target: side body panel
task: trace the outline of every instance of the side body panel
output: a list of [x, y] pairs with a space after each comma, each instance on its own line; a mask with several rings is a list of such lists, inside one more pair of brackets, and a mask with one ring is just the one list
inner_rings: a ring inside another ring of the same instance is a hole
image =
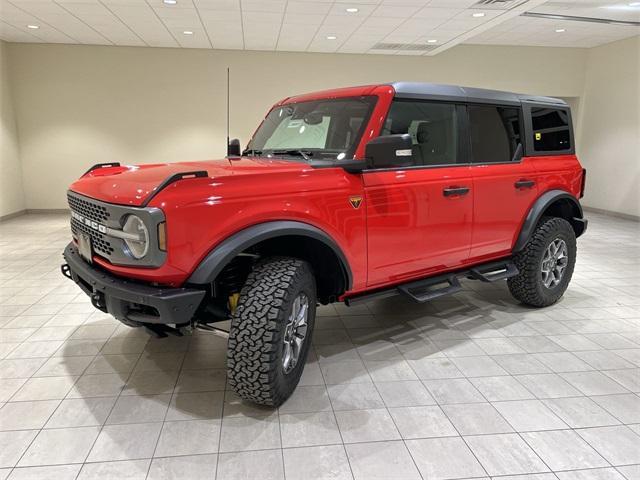
[[542, 156], [531, 157], [533, 166], [537, 170], [539, 195], [551, 190], [557, 189], [566, 191], [578, 199], [581, 192], [581, 186], [583, 171], [577, 156], [573, 155], [564, 155]]
[[363, 194], [361, 176], [349, 174], [338, 168], [324, 169], [314, 169], [306, 167], [297, 173], [292, 172], [223, 177], [205, 182], [196, 180], [179, 182], [159, 194], [149, 205], [163, 209], [166, 218], [168, 251], [166, 264], [156, 269], [147, 269], [120, 267], [106, 264], [98, 259], [101, 264], [117, 275], [175, 286], [181, 285], [207, 254], [227, 237], [247, 227], [264, 222], [279, 220], [295, 220], [315, 226], [332, 238], [347, 258], [353, 274], [353, 284], [355, 288], [364, 286], [366, 282], [366, 251], [365, 208], [352, 208], [349, 198]]
[[[474, 209], [472, 244], [469, 261], [473, 263], [480, 262], [492, 257], [509, 255], [516, 237], [524, 218], [538, 196], [538, 175], [532, 158], [523, 158], [521, 162], [515, 163], [474, 165], [470, 168], [473, 177]], [[534, 182], [531, 186], [517, 187], [515, 182], [528, 181]]]
[[367, 172], [363, 174], [367, 210], [369, 263], [368, 286], [373, 288], [390, 283], [395, 283], [458, 267], [468, 259], [471, 238], [473, 199], [471, 192], [467, 195], [444, 197], [443, 189], [453, 187], [467, 187], [471, 190], [471, 174], [468, 166], [459, 167], [417, 168]]

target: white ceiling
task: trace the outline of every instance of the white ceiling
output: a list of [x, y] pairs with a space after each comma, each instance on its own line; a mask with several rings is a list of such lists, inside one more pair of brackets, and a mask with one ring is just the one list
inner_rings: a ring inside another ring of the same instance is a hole
[[[12, 42], [56, 43], [199, 48], [423, 55], [434, 55], [460, 43], [591, 47], [640, 34], [640, 27], [536, 18], [521, 16], [523, 11], [633, 21], [640, 21], [640, 2], [636, 7], [632, 0], [509, 0], [505, 6], [478, 5], [480, 0], [177, 0], [176, 5], [167, 5], [164, 0], [0, 0], [0, 39]], [[348, 13], [346, 8], [358, 8], [357, 12]], [[380, 43], [395, 44], [381, 48]], [[484, 12], [482, 17], [472, 15]]]

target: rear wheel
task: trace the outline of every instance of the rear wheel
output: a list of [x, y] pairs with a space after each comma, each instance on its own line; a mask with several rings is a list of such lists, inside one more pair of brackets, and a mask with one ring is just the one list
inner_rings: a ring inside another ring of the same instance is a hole
[[232, 316], [227, 354], [228, 383], [240, 397], [264, 405], [278, 406], [289, 397], [297, 385], [303, 370], [310, 344], [315, 319], [316, 301], [316, 284], [310, 265], [304, 261], [292, 258], [272, 258], [255, 266], [242, 289], [237, 307]]
[[565, 219], [554, 217], [543, 217], [536, 228], [531, 238], [523, 250], [514, 256], [514, 262], [518, 268], [520, 273], [508, 280], [508, 286], [511, 293], [516, 299], [528, 305], [539, 307], [548, 306], [556, 302], [565, 293], [572, 276], [576, 258], [576, 240], [575, 233], [571, 225]]

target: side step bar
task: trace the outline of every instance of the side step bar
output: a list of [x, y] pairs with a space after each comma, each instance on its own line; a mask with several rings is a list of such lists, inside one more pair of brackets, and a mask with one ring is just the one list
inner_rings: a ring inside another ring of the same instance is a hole
[[506, 279], [515, 276], [519, 273], [518, 269], [513, 262], [509, 261], [506, 262], [502, 261], [500, 262], [493, 262], [475, 267], [469, 270], [468, 278], [479, 280], [483, 282], [493, 282]]
[[351, 306], [376, 299], [388, 298], [400, 294], [407, 296], [412, 300], [418, 303], [423, 303], [463, 290], [459, 278], [465, 278], [479, 280], [483, 282], [494, 282], [507, 279], [517, 275], [519, 271], [511, 259], [488, 263], [468, 269], [427, 278], [402, 284], [372, 293], [367, 293], [344, 299], [346, 305]]

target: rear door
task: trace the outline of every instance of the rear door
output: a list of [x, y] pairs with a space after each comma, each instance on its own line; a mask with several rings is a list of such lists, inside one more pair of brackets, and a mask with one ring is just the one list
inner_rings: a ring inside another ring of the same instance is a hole
[[523, 122], [521, 106], [469, 105], [468, 110], [470, 149], [472, 163], [471, 172], [473, 179], [474, 198], [472, 243], [469, 261], [475, 263], [509, 254], [525, 217], [537, 197], [538, 191], [538, 177], [532, 159], [523, 157]]
[[395, 100], [391, 107], [381, 135], [409, 133], [413, 141], [413, 164], [408, 166], [365, 171], [363, 175], [367, 213], [368, 253], [368, 286], [373, 287], [419, 277], [460, 266], [468, 258], [471, 238], [471, 224], [473, 201], [472, 180], [466, 154], [461, 149], [463, 135], [460, 129], [466, 114], [463, 106], [453, 104], [412, 100]]

